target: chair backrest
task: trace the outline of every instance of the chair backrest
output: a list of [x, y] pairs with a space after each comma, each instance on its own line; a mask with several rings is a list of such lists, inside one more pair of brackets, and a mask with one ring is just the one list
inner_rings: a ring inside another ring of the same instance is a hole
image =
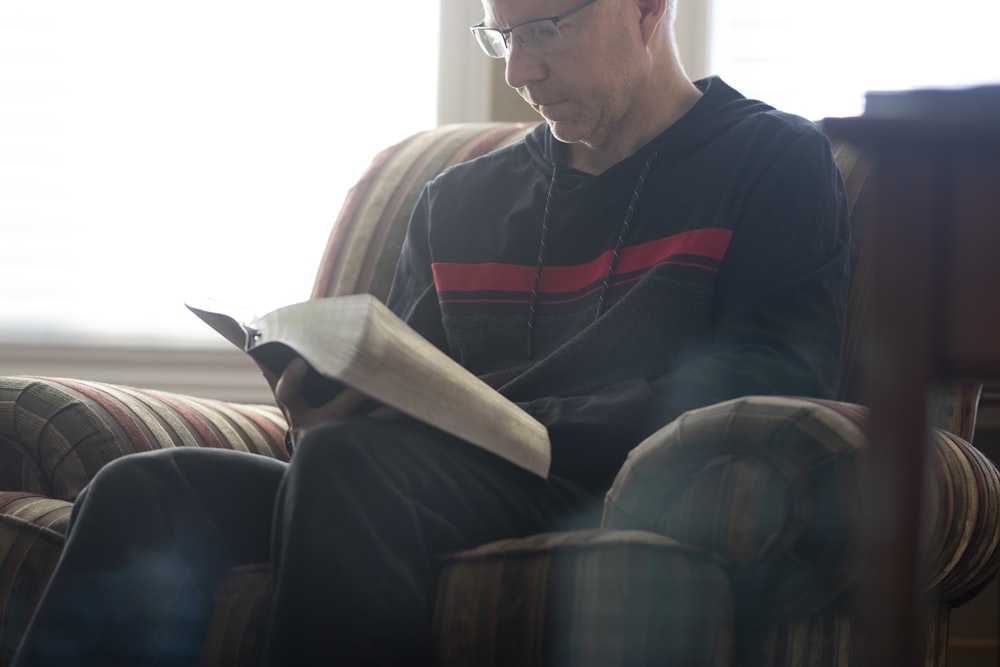
[[312, 298], [366, 292], [383, 299], [387, 296], [411, 212], [424, 185], [445, 169], [515, 142], [525, 135], [535, 124], [529, 123], [467, 123], [446, 125], [415, 134], [384, 150], [375, 157], [356, 185], [350, 190], [332, 229], [313, 287]]
[[[334, 225], [313, 287], [312, 298], [367, 292], [384, 299], [388, 292], [410, 214], [425, 183], [448, 167], [474, 158], [517, 141], [535, 126], [531, 123], [466, 123], [445, 125], [413, 135], [376, 156], [357, 184], [350, 191]], [[869, 264], [864, 254], [866, 230], [872, 224], [873, 202], [869, 180], [871, 161], [858, 149], [837, 139], [831, 139], [835, 157], [843, 176], [848, 197], [852, 238], [852, 275], [843, 361], [841, 400], [864, 403], [860, 390], [862, 325], [868, 305]], [[971, 442], [981, 386], [952, 384], [942, 387], [935, 395], [930, 410], [933, 423]]]

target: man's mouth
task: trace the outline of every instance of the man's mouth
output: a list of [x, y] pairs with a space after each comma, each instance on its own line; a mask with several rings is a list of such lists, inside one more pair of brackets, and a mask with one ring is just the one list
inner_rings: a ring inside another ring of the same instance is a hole
[[533, 102], [532, 105], [538, 112], [543, 113], [547, 110], [550, 110], [563, 103], [565, 100], [553, 100], [555, 101], [537, 102]]
[[527, 90], [521, 90], [522, 95], [532, 108], [540, 112], [545, 108], [555, 106], [566, 100], [551, 98], [539, 98]]

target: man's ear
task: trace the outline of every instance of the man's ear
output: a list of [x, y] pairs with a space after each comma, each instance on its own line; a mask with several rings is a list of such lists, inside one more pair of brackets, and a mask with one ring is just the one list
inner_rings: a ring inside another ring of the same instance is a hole
[[666, 8], [668, 0], [635, 0], [640, 10], [640, 28], [644, 43], [648, 44], [655, 33], [658, 26], [666, 14]]

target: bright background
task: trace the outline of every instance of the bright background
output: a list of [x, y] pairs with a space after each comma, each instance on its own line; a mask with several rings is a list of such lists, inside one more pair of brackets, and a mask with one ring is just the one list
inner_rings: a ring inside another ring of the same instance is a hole
[[4, 338], [110, 337], [117, 339], [215, 336], [183, 308], [183, 300], [210, 296], [260, 310], [306, 298], [332, 223], [347, 190], [378, 150], [435, 122], [438, 9], [436, 0], [369, 2], [176, 0], [157, 2], [127, 0], [27, 0], [0, 3], [0, 329]]
[[[1000, 51], [996, 28], [1000, 25], [1000, 0], [710, 0], [707, 52], [709, 68], [746, 94], [811, 119], [857, 115], [863, 111], [865, 91], [960, 86], [1000, 82]], [[678, 0], [682, 7], [700, 4], [701, 0]]]
[[[477, 0], [401, 0], [372, 3], [289, 0], [281, 3], [252, 0], [5, 0], [0, 3], [0, 341], [97, 341], [109, 346], [210, 341], [216, 336], [183, 308], [183, 300], [209, 296], [260, 310], [306, 298], [332, 222], [348, 189], [378, 150], [440, 120], [491, 120], [480, 81], [496, 75], [495, 65], [474, 51], [466, 27], [482, 16]], [[715, 72], [746, 94], [811, 118], [861, 113], [865, 90], [1000, 82], [1000, 57], [993, 32], [1000, 23], [1000, 0], [689, 0], [680, 0], [679, 37], [694, 76]], [[441, 114], [438, 68], [453, 73], [440, 79], [442, 95], [458, 114]]]

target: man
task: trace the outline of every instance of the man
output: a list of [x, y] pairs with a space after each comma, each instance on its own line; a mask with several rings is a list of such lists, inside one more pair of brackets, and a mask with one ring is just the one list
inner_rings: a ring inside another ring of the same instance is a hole
[[279, 377], [268, 377], [290, 425], [296, 449], [290, 465], [226, 451], [178, 450], [126, 457], [105, 467], [78, 501], [64, 557], [14, 664], [193, 664], [208, 620], [212, 586], [222, 570], [240, 563], [272, 561], [275, 597], [268, 631], [271, 664], [428, 665], [433, 556], [499, 539], [591, 522], [605, 490], [632, 446], [685, 410], [738, 395], [768, 393], [831, 395], [835, 391], [847, 285], [848, 238], [843, 190], [828, 144], [813, 125], [741, 96], [718, 79], [690, 83], [677, 59], [668, 0], [484, 0], [485, 20], [472, 31], [488, 55], [506, 58], [506, 79], [546, 120], [521, 143], [448, 171], [426, 187], [414, 212], [388, 304], [417, 330], [547, 425], [553, 444], [553, 476], [545, 481], [413, 420], [353, 416], [360, 397], [348, 392], [318, 409], [307, 404], [298, 392], [306, 366], [296, 361]]

